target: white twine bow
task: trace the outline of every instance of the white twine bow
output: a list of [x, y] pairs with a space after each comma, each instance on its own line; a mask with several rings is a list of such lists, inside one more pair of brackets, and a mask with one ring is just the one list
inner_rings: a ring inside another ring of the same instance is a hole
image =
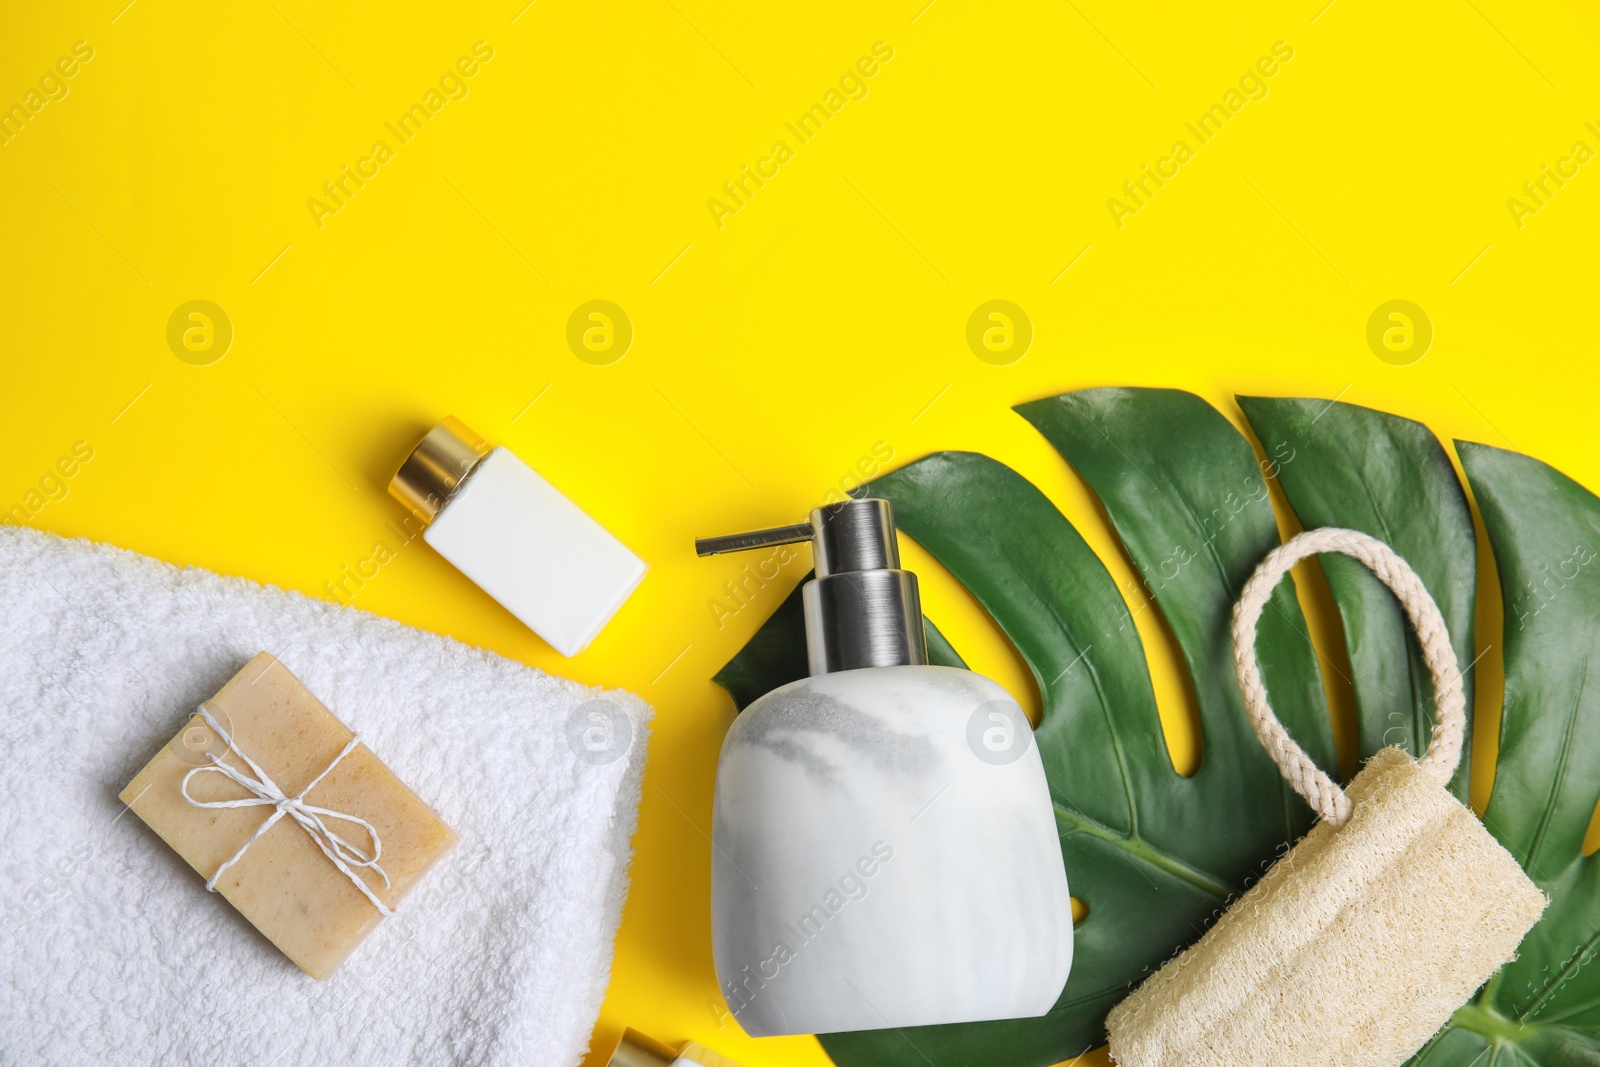
[[[248, 766], [254, 778], [228, 764], [211, 752], [205, 753], [211, 764], [188, 771], [179, 788], [186, 802], [198, 808], [234, 808], [266, 805], [274, 809], [231, 858], [222, 863], [204, 886], [214, 893], [217, 880], [227, 869], [241, 859], [249, 848], [285, 815], [299, 824], [340, 872], [352, 882], [385, 918], [393, 915], [352, 867], [370, 867], [389, 887], [389, 879], [377, 862], [381, 856], [381, 840], [374, 826], [359, 817], [305, 803], [304, 798], [361, 741], [355, 734], [333, 760], [294, 797], [289, 797], [250, 757], [235, 747], [232, 739], [203, 705], [197, 711], [233, 754]], [[188, 783], [196, 774], [216, 771], [254, 794], [251, 798], [226, 801], [199, 801], [188, 794]], [[372, 845], [372, 856], [329, 829], [324, 818], [359, 824], [368, 832]]]

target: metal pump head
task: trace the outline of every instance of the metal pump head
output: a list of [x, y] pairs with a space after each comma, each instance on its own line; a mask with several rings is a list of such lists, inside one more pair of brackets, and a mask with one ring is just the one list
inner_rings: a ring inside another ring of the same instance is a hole
[[696, 552], [701, 556], [811, 540], [816, 574], [802, 589], [810, 673], [816, 675], [858, 668], [926, 664], [928, 660], [916, 575], [901, 569], [890, 501], [863, 497], [813, 509], [809, 522], [748, 533], [696, 540]]

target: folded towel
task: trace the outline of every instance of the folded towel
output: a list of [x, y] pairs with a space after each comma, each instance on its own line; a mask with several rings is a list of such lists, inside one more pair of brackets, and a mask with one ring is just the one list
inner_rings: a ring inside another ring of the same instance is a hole
[[[499, 1064], [575, 1065], [581, 1061], [606, 987], [639, 804], [650, 708], [633, 695], [590, 688], [365, 612], [104, 547], [19, 528], [0, 527], [0, 960], [0, 1063]], [[257, 651], [272, 651], [458, 832], [461, 841], [331, 978], [317, 983], [298, 970], [117, 800], [117, 793], [188, 717]], [[596, 749], [593, 732], [610, 715], [614, 747]]]

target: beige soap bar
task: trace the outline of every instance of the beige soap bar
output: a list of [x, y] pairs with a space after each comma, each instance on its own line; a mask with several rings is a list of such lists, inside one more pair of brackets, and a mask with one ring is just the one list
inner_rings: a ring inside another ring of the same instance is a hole
[[[382, 920], [382, 915], [293, 818], [283, 817], [268, 830], [218, 880], [216, 890], [306, 973], [318, 979], [328, 976]], [[204, 705], [220, 726], [231, 734], [235, 749], [249, 756], [289, 797], [294, 797], [332, 762], [354, 734], [275, 657], [262, 651]], [[433, 864], [455, 844], [458, 836], [364, 744], [359, 744], [305, 795], [305, 804], [360, 817], [375, 828], [383, 845], [379, 864], [390, 880], [388, 888], [372, 869], [350, 866], [391, 912]], [[207, 751], [253, 778], [248, 766], [232, 753], [198, 713], [125, 787], [120, 799], [207, 880], [242, 846], [275, 809], [269, 805], [208, 809], [191, 805], [179, 791], [186, 773], [208, 763]], [[194, 775], [188, 794], [198, 801], [245, 799], [254, 795], [219, 772]], [[370, 855], [372, 843], [361, 825], [324, 817], [328, 829]]]

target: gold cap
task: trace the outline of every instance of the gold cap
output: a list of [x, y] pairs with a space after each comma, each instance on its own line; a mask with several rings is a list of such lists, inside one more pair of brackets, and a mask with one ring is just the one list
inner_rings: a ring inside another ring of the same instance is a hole
[[388, 491], [425, 524], [430, 523], [490, 449], [487, 441], [453, 416], [447, 416], [427, 434], [408, 456], [390, 482]]
[[626, 1028], [608, 1063], [608, 1067], [669, 1067], [677, 1057], [677, 1053], [665, 1045], [631, 1028]]

